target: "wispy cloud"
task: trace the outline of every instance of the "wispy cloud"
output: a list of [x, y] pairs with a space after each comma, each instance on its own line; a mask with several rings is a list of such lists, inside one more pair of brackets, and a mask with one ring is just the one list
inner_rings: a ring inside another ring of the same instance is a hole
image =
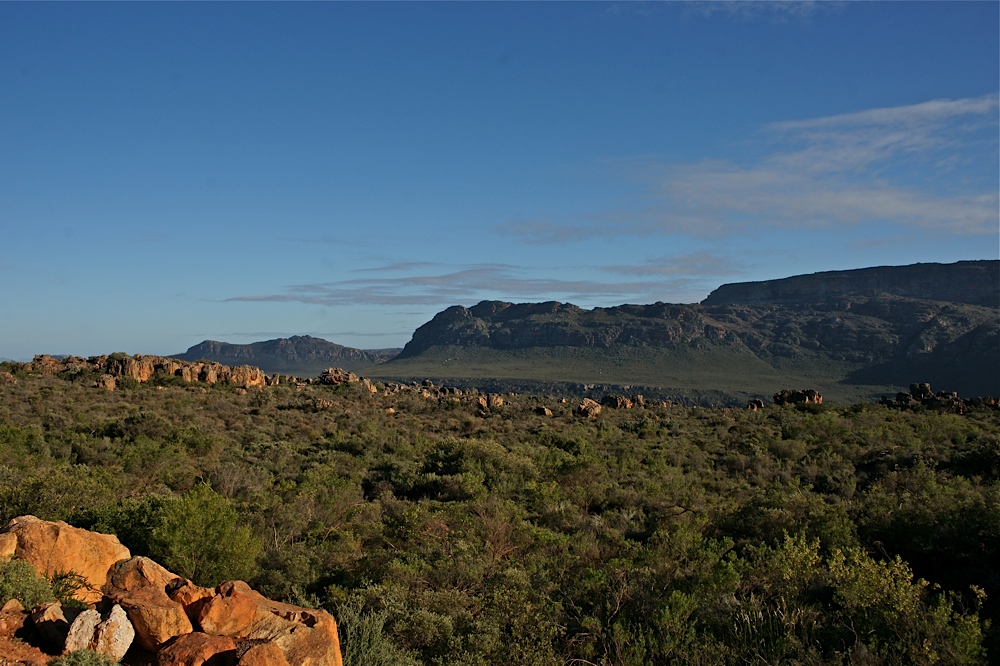
[[407, 262], [394, 262], [378, 266], [355, 269], [351, 272], [358, 273], [391, 272], [402, 272], [420, 269], [443, 266], [439, 263], [423, 261], [411, 261]]
[[699, 0], [685, 3], [690, 11], [705, 16], [723, 15], [744, 20], [763, 18], [780, 21], [796, 18], [809, 17], [823, 9], [829, 9], [839, 4], [834, 2], [820, 2], [813, 0]]
[[700, 236], [750, 232], [761, 227], [802, 229], [874, 223], [927, 232], [972, 235], [996, 235], [1000, 202], [997, 185], [997, 95], [976, 98], [930, 101], [907, 106], [875, 109], [811, 119], [778, 122], [762, 127], [757, 139], [757, 157], [744, 161], [709, 159], [687, 164], [670, 164], [647, 157], [620, 159], [616, 164], [617, 173], [641, 184], [641, 203], [629, 209], [592, 212], [572, 218], [540, 217], [510, 221], [502, 231], [540, 242], [561, 242], [609, 233], [647, 234], [672, 233]]
[[[536, 277], [536, 270], [501, 264], [484, 264], [464, 267], [452, 271], [408, 275], [395, 277], [378, 277], [286, 286], [280, 293], [236, 296], [225, 301], [276, 302], [296, 302], [329, 306], [364, 305], [391, 306], [410, 306], [415, 305], [444, 306], [492, 298], [506, 300], [558, 300], [578, 302], [637, 300], [667, 300], [677, 294], [689, 295], [699, 281], [679, 273], [634, 270], [633, 274], [651, 276], [656, 279], [625, 281]], [[617, 267], [610, 272], [628, 274], [627, 267]]]
[[603, 269], [616, 274], [653, 276], [684, 276], [690, 279], [737, 275], [744, 273], [743, 265], [729, 258], [709, 253], [695, 253], [690, 255], [680, 256], [669, 256], [650, 258], [638, 264], [632, 265], [612, 265]]

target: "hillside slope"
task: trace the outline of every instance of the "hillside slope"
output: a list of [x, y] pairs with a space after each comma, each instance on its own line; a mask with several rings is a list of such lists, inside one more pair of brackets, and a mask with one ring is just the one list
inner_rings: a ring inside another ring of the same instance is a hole
[[358, 371], [393, 358], [400, 351], [396, 349], [370, 350], [355, 349], [310, 336], [294, 336], [249, 344], [235, 344], [207, 340], [188, 349], [185, 353], [174, 355], [173, 358], [190, 361], [208, 360], [228, 365], [239, 365], [246, 364], [256, 366], [269, 375], [275, 373], [311, 377], [318, 376], [325, 368], [338, 367], [351, 371]]
[[792, 386], [811, 386], [838, 400], [858, 400], [893, 392], [915, 381], [928, 381], [941, 388], [969, 395], [999, 394], [1000, 386], [1000, 261], [981, 261], [877, 268], [802, 276], [768, 282], [723, 285], [700, 304], [627, 305], [589, 310], [557, 302], [518, 304], [486, 300], [470, 308], [454, 305], [417, 330], [397, 359], [366, 372], [374, 377], [428, 377], [448, 380], [505, 379], [513, 389], [536, 382], [567, 382], [641, 386], [679, 395], [720, 390], [733, 402]]

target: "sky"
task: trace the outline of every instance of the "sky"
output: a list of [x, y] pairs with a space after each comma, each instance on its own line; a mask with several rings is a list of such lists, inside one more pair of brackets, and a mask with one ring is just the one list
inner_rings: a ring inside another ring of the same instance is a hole
[[1000, 110], [1000, 2], [331, 3], [0, 3], [0, 8], [0, 357], [28, 360], [35, 354], [179, 353], [205, 339], [242, 343], [307, 334], [359, 348], [402, 347], [415, 329], [446, 307], [488, 300], [571, 302], [586, 308], [632, 303], [696, 303], [721, 284], [872, 266], [1000, 258]]

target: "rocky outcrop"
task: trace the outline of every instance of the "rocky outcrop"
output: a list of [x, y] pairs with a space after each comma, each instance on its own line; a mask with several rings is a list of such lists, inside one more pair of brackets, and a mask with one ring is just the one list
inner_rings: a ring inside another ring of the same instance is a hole
[[336, 386], [346, 383], [356, 383], [360, 381], [358, 375], [340, 368], [331, 368], [324, 369], [318, 378], [320, 384]]
[[[214, 589], [204, 588], [175, 575], [148, 557], [129, 557], [128, 551], [112, 537], [26, 516], [13, 520], [0, 535], [0, 556], [41, 559], [43, 572], [55, 561], [63, 572], [103, 569], [103, 583], [94, 602], [83, 608], [65, 608], [58, 602], [46, 602], [28, 613], [15, 601], [0, 608], [0, 657], [6, 658], [7, 643], [16, 635], [32, 644], [18, 661], [33, 666], [47, 662], [39, 647], [51, 655], [89, 648], [118, 662], [131, 649], [141, 651], [129, 660], [164, 666], [342, 666], [337, 624], [327, 612], [271, 601], [241, 581], [226, 581]], [[95, 550], [105, 554], [109, 539], [123, 557], [107, 565], [107, 557], [94, 558]], [[91, 571], [88, 582], [99, 577]]]
[[157, 653], [155, 666], [231, 666], [235, 664], [237, 659], [237, 650], [235, 642], [231, 638], [220, 636], [213, 636], [198, 632], [192, 632], [172, 639]]
[[894, 399], [888, 398], [882, 398], [881, 404], [899, 409], [913, 410], [922, 409], [928, 409], [947, 413], [962, 414], [973, 408], [981, 408], [1000, 409], [1000, 399], [991, 396], [968, 399], [960, 397], [957, 392], [950, 392], [942, 391], [935, 393], [931, 390], [931, 383], [912, 383], [909, 388], [909, 392], [898, 392]]
[[28, 561], [44, 576], [49, 578], [56, 573], [72, 571], [80, 575], [85, 585], [74, 593], [75, 598], [88, 603], [102, 599], [101, 588], [107, 581], [108, 572], [117, 561], [130, 557], [130, 552], [115, 536], [97, 533], [73, 527], [63, 522], [43, 521], [31, 515], [12, 519], [0, 533], [0, 555]]
[[98, 375], [94, 383], [95, 387], [114, 390], [120, 378], [128, 378], [141, 383], [150, 382], [157, 374], [179, 378], [187, 382], [199, 382], [207, 384], [227, 384], [246, 388], [267, 386], [273, 383], [259, 368], [247, 365], [230, 366], [209, 362], [190, 363], [167, 357], [137, 355], [131, 356], [121, 353], [84, 358], [72, 356], [59, 359], [46, 355], [39, 355], [23, 366], [28, 373], [64, 375], [71, 378], [85, 371], [89, 371]]
[[619, 395], [612, 394], [603, 397], [600, 405], [614, 409], [632, 409], [633, 405], [632, 399]]
[[576, 414], [590, 419], [596, 418], [602, 410], [601, 405], [595, 400], [585, 397], [575, 411]]
[[823, 397], [816, 390], [810, 389], [801, 389], [797, 390], [783, 390], [773, 395], [773, 403], [780, 406], [799, 404], [799, 403], [808, 404], [823, 404]]

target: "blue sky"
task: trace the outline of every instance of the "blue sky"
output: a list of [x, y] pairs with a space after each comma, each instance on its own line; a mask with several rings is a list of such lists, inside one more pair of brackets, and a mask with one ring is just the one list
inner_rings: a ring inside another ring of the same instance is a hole
[[1000, 258], [998, 119], [1000, 5], [994, 2], [706, 3], [0, 3], [0, 357], [26, 359], [37, 353], [177, 353], [206, 338], [241, 343], [305, 333], [362, 348], [402, 346], [417, 327], [447, 306], [487, 299], [572, 302], [587, 307], [635, 303], [700, 301], [718, 284], [864, 266]]

